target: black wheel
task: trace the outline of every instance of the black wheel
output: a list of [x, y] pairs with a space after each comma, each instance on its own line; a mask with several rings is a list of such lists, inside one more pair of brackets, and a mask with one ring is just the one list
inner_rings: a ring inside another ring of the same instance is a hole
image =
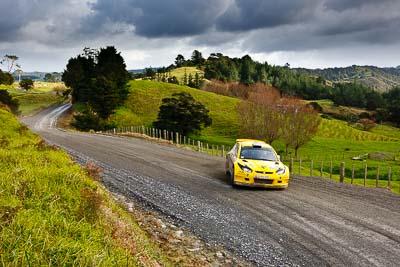
[[234, 170], [233, 168], [232, 173], [230, 173], [229, 177], [229, 181], [232, 186], [235, 186], [234, 181]]

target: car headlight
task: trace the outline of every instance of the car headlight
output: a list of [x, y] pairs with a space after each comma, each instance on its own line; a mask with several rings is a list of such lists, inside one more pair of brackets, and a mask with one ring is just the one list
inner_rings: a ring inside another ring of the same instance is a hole
[[286, 168], [284, 167], [279, 167], [277, 171], [276, 170], [276, 174], [281, 175], [285, 173], [286, 172]]
[[239, 163], [238, 164], [238, 165], [244, 172], [251, 173], [252, 171], [253, 170], [248, 167]]

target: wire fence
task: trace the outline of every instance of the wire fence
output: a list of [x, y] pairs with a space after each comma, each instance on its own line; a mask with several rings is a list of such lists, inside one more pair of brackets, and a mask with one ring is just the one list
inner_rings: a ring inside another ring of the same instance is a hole
[[167, 130], [163, 130], [149, 127], [141, 126], [131, 126], [125, 127], [111, 129], [106, 131], [107, 134], [122, 135], [137, 135], [146, 136], [154, 139], [161, 140], [174, 144], [185, 146], [189, 147], [196, 151], [209, 154], [215, 156], [222, 157], [226, 157], [226, 155], [230, 150], [232, 148], [224, 145], [218, 145], [206, 143], [202, 141], [182, 135], [177, 132], [172, 132]]
[[291, 174], [302, 176], [317, 177], [332, 179], [343, 183], [347, 183], [371, 187], [390, 189], [392, 192], [400, 193], [400, 180], [398, 180], [399, 174], [394, 167], [376, 163], [373, 164], [362, 161], [354, 161], [350, 162], [329, 160], [330, 161], [324, 161], [298, 158], [300, 159], [291, 158], [284, 161], [289, 167]]

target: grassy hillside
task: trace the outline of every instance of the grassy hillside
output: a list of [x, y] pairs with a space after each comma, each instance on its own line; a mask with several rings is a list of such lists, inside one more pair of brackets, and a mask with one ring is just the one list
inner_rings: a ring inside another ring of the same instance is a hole
[[[28, 91], [23, 90], [18, 88], [18, 83], [8, 86], [0, 85], [0, 89], [6, 89], [14, 98], [18, 100], [20, 105], [19, 110], [22, 116], [32, 115], [41, 110], [52, 105], [62, 102], [61, 91], [65, 90], [65, 87], [63, 83], [55, 83], [35, 82], [34, 85], [36, 87]], [[56, 92], [60, 92], [57, 94]]]
[[239, 100], [238, 99], [219, 95], [192, 88], [186, 86], [182, 86], [166, 83], [147, 81], [130, 81], [130, 95], [124, 107], [117, 110], [116, 114], [112, 116], [112, 120], [116, 122], [121, 126], [140, 125], [150, 126], [157, 119], [157, 115], [163, 98], [170, 97], [173, 93], [182, 92], [188, 92], [198, 101], [205, 105], [210, 111], [213, 122], [212, 126], [203, 130], [201, 138], [210, 142], [231, 144], [238, 131], [238, 115], [236, 111], [236, 106]]
[[23, 93], [19, 94], [14, 94], [14, 98], [18, 100], [20, 105], [19, 110], [20, 111], [22, 116], [25, 116], [32, 115], [37, 112], [45, 108], [63, 101], [63, 98], [59, 96], [52, 94], [47, 94], [43, 93], [39, 94], [29, 93]]
[[190, 73], [194, 79], [195, 76], [197, 72], [201, 78], [202, 77], [204, 76], [204, 71], [200, 70], [195, 67], [180, 67], [182, 68], [177, 68], [170, 71], [170, 76], [173, 77], [173, 76], [177, 77], [178, 81], [180, 82], [183, 80], [185, 72], [189, 78]]
[[[210, 114], [213, 120], [213, 125], [203, 130], [199, 139], [211, 143], [215, 143], [231, 145], [238, 136], [238, 115], [236, 109], [236, 105], [240, 100], [236, 98], [227, 97], [204, 91], [182, 86], [165, 83], [148, 81], [132, 81], [130, 84], [131, 93], [124, 107], [119, 109], [111, 118], [121, 126], [140, 125], [151, 126], [152, 122], [156, 120], [162, 98], [171, 96], [173, 93], [182, 91], [191, 93], [195, 99], [203, 103], [210, 110]], [[352, 147], [353, 153], [366, 153], [381, 149], [385, 151], [395, 152], [400, 139], [400, 134], [398, 129], [382, 125], [377, 127], [370, 132], [360, 130], [349, 125], [345, 122], [333, 119], [323, 119], [317, 135], [314, 139], [314, 142], [321, 143], [343, 143], [343, 145], [338, 145], [337, 149], [332, 148], [328, 151], [322, 152], [325, 155], [341, 155], [346, 147]], [[300, 149], [302, 155], [310, 155], [315, 153], [312, 143]], [[276, 143], [277, 148], [283, 150], [283, 146], [278, 140]], [[378, 145], [370, 145], [365, 146], [366, 142], [378, 143]]]
[[[22, 125], [7, 111], [0, 109], [0, 250], [0, 266], [126, 266], [149, 265], [154, 259], [162, 264], [168, 264], [147, 239], [140, 229], [120, 207], [116, 204], [99, 183], [92, 179], [65, 153], [47, 145], [39, 138]], [[91, 167], [92, 173], [96, 174], [95, 168]]]

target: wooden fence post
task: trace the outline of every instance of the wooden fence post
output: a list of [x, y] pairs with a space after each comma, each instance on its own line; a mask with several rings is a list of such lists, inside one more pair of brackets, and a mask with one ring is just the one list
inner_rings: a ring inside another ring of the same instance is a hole
[[225, 157], [225, 148], [223, 144], [222, 149], [222, 154], [221, 152], [222, 155], [220, 156]]
[[214, 145], [212, 145], [212, 154], [214, 157]]
[[380, 170], [378, 165], [377, 167], [376, 182], [376, 187], [379, 187], [379, 180], [380, 176], [379, 178], [380, 174]]
[[333, 166], [332, 159], [330, 162], [330, 179], [332, 179]]
[[364, 175], [364, 187], [366, 187], [366, 183], [368, 170], [367, 164], [366, 163], [365, 168], [364, 172], [365, 170]]
[[177, 132], [175, 133], [176, 139], [176, 144], [179, 144], [179, 133]]
[[341, 162], [340, 169], [340, 183], [343, 183], [344, 182], [345, 170], [345, 162]]
[[289, 166], [289, 170], [290, 174], [293, 174], [293, 158], [290, 158]]
[[299, 176], [301, 176], [301, 170], [302, 160], [300, 157], [299, 162]]
[[321, 161], [320, 172], [320, 177], [323, 177], [323, 161]]
[[388, 186], [390, 190], [391, 182], [391, 167], [389, 167], [388, 174]]
[[313, 160], [310, 160], [310, 176], [314, 175], [313, 174]]
[[353, 164], [352, 167], [352, 173], [351, 180], [351, 184], [353, 184], [354, 177], [355, 173], [355, 164]]
[[201, 152], [201, 150], [200, 141], [197, 141], [198, 147], [198, 151]]

